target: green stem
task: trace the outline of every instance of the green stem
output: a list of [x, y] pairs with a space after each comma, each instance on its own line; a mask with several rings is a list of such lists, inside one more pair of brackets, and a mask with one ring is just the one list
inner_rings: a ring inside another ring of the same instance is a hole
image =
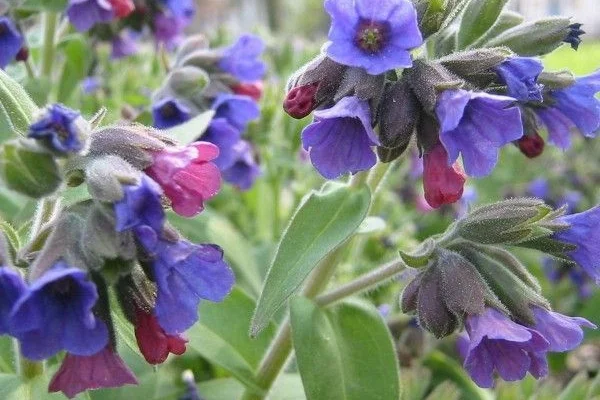
[[44, 225], [52, 219], [60, 205], [60, 200], [53, 198], [45, 198], [40, 201], [37, 208], [30, 231], [30, 242], [35, 241], [38, 236], [43, 229]]
[[31, 361], [21, 356], [20, 351], [20, 347], [18, 342], [15, 338], [13, 341], [14, 355], [15, 353], [16, 370], [17, 374], [24, 378], [24, 380], [30, 380], [36, 377], [44, 374], [45, 366], [43, 362], [37, 362]]
[[367, 179], [367, 184], [371, 190], [374, 195], [379, 192], [385, 181], [395, 162], [385, 163], [378, 162], [370, 172]]
[[43, 44], [41, 66], [41, 75], [49, 79], [51, 77], [55, 55], [55, 46], [56, 32], [58, 20], [58, 14], [53, 12], [47, 12], [43, 14]]

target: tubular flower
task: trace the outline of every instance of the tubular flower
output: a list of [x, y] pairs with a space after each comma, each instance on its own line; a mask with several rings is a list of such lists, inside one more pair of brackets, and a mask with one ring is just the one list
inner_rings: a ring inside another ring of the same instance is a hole
[[413, 66], [410, 51], [423, 43], [422, 35], [418, 27], [416, 10], [411, 2], [406, 0], [387, 0], [383, 1], [363, 0], [325, 0], [325, 8], [332, 20], [328, 37], [330, 41], [327, 45], [326, 51], [328, 56], [335, 61], [345, 65], [364, 68], [369, 74], [377, 75], [393, 69]]
[[502, 82], [507, 85], [508, 95], [522, 101], [542, 101], [542, 86], [536, 82], [543, 69], [543, 65], [538, 59], [523, 57], [511, 57], [496, 67], [496, 71]]
[[242, 191], [250, 189], [256, 180], [262, 173], [262, 171], [253, 154], [251, 146], [246, 140], [240, 140], [235, 145], [232, 150], [234, 154], [234, 161], [230, 167], [222, 171], [223, 180], [235, 186]]
[[0, 51], [0, 68], [4, 68], [17, 57], [23, 45], [23, 38], [21, 34], [17, 29], [12, 20], [7, 17], [0, 16], [0, 47], [3, 51]]
[[87, 31], [95, 25], [99, 23], [108, 23], [116, 17], [115, 10], [109, 0], [70, 0], [68, 7], [66, 12], [69, 20], [78, 31], [83, 32]]
[[253, 35], [244, 35], [239, 38], [237, 42], [222, 50], [222, 57], [219, 63], [220, 69], [228, 73], [241, 82], [251, 82], [259, 80], [263, 77], [266, 71], [266, 65], [259, 59], [265, 49], [265, 45], [261, 38]]
[[216, 97], [211, 109], [215, 110], [215, 118], [224, 118], [233, 126], [241, 132], [245, 130], [249, 122], [256, 119], [260, 116], [260, 111], [258, 105], [250, 97], [246, 96], [223, 93]]
[[445, 204], [451, 204], [456, 202], [461, 199], [463, 192], [466, 178], [461, 168], [456, 161], [453, 166], [448, 166], [447, 160], [448, 156], [443, 146], [438, 143], [430, 152], [425, 154], [423, 162], [424, 166], [423, 182], [424, 188], [425, 198], [431, 207], [438, 208]]
[[135, 335], [140, 351], [148, 363], [153, 364], [160, 364], [164, 362], [170, 353], [181, 355], [185, 353], [187, 340], [178, 335], [167, 335], [164, 330], [159, 324], [156, 317], [151, 313], [138, 309], [136, 312]]

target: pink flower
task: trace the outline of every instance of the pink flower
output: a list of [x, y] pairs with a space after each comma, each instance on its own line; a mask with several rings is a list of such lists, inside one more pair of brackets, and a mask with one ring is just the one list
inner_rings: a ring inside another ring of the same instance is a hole
[[164, 362], [170, 353], [181, 355], [185, 353], [187, 340], [178, 335], [170, 335], [166, 334], [163, 328], [158, 323], [156, 316], [143, 310], [139, 309], [136, 312], [135, 334], [140, 351], [148, 363], [153, 364], [159, 364]]
[[78, 356], [67, 353], [60, 368], [54, 376], [48, 388], [49, 392], [55, 392], [62, 391], [67, 397], [72, 398], [81, 392], [92, 389], [121, 387], [127, 384], [138, 384], [136, 377], [110, 345], [99, 352], [91, 356]]
[[462, 198], [466, 177], [461, 167], [456, 163], [450, 167], [448, 164], [448, 155], [441, 143], [438, 143], [431, 151], [424, 156], [424, 166], [423, 181], [425, 198], [431, 207], [438, 208], [445, 204], [449, 204], [454, 203]]
[[144, 171], [163, 188], [165, 194], [171, 201], [173, 210], [178, 214], [185, 217], [192, 217], [199, 213], [203, 210], [203, 202], [217, 194], [220, 188], [221, 180], [219, 169], [212, 161], [218, 157], [219, 153], [218, 147], [208, 142], [195, 142], [183, 148], [179, 147], [167, 147], [159, 152], [154, 153], [154, 164]]
[[240, 95], [245, 95], [250, 97], [254, 100], [258, 102], [261, 98], [263, 93], [263, 85], [262, 81], [255, 81], [257, 82], [245, 83], [239, 83], [231, 87], [234, 93]]

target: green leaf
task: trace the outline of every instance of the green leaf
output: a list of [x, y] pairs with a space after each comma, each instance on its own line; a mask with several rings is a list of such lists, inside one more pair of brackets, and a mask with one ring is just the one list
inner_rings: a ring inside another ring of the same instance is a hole
[[[0, 127], [4, 129], [8, 126], [11, 131], [8, 137], [11, 137], [17, 134], [24, 136], [28, 129], [34, 114], [38, 111], [38, 108], [22, 86], [21, 86], [2, 70], [0, 70], [0, 106], [1, 104], [0, 117], [2, 120]], [[0, 138], [6, 138], [7, 136], [5, 132], [1, 132]]]
[[32, 379], [25, 381], [18, 375], [8, 374], [0, 374], [0, 398], [4, 400], [60, 400], [65, 398], [62, 393], [48, 393], [47, 387], [51, 376], [50, 374], [38, 376]]
[[[240, 399], [244, 391], [244, 386], [234, 379], [230, 378], [226, 378], [200, 382], [198, 385], [198, 390], [204, 400], [211, 400]], [[282, 374], [274, 384], [272, 389], [269, 394], [268, 400], [306, 400], [303, 389], [301, 380], [299, 374]]]
[[327, 311], [322, 310], [313, 302], [305, 298], [297, 297], [291, 301], [291, 320], [293, 339], [298, 365], [308, 400], [397, 400], [400, 395], [398, 363], [392, 339], [385, 323], [374, 307], [361, 303], [345, 303]]
[[458, 49], [463, 49], [485, 34], [497, 21], [508, 0], [471, 0], [465, 10], [461, 21], [461, 25], [458, 34], [457, 41]]
[[182, 124], [163, 131], [166, 135], [175, 139], [182, 144], [188, 144], [198, 140], [204, 133], [210, 124], [215, 113], [212, 109], [203, 113]]
[[46, 11], [61, 12], [65, 10], [68, 0], [25, 0], [19, 5], [19, 9], [28, 10], [42, 11]]
[[76, 34], [64, 39], [60, 46], [63, 50], [65, 57], [65, 61], [62, 73], [60, 78], [58, 90], [58, 102], [68, 102], [73, 92], [79, 85], [82, 79], [87, 76], [92, 59], [92, 53], [89, 48], [86, 40], [81, 34]]
[[339, 184], [325, 185], [321, 191], [310, 193], [301, 203], [283, 234], [278, 249], [269, 270], [252, 322], [251, 335], [256, 336], [285, 302], [296, 292], [321, 259], [349, 238], [358, 228], [367, 215], [371, 197], [368, 187], [364, 184], [358, 189]]
[[380, 217], [375, 216], [371, 216], [366, 218], [361, 224], [358, 229], [356, 233], [363, 235], [370, 235], [375, 233], [379, 233], [385, 230], [386, 226], [386, 222]]
[[188, 331], [189, 346], [209, 361], [227, 370], [243, 384], [260, 392], [261, 390], [254, 381], [254, 373], [263, 355], [266, 351], [275, 332], [275, 325], [269, 325], [265, 331], [266, 334], [255, 340], [250, 339], [246, 333], [255, 304], [253, 299], [236, 287], [231, 294], [221, 303], [202, 302], [200, 309], [200, 322]]

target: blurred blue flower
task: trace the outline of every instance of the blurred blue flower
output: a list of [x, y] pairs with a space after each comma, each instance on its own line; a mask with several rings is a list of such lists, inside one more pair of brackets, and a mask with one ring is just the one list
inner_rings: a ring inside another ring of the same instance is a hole
[[249, 122], [256, 119], [260, 116], [260, 110], [258, 105], [248, 96], [223, 93], [216, 97], [211, 107], [215, 112], [215, 118], [225, 118], [230, 124], [241, 132], [245, 130]]
[[64, 261], [59, 261], [30, 285], [14, 306], [10, 320], [12, 334], [20, 340], [22, 355], [33, 360], [41, 360], [50, 357], [63, 350], [76, 355], [88, 356], [98, 353], [108, 344], [109, 336], [105, 323], [94, 315], [93, 308], [99, 298], [95, 284], [88, 280], [86, 272], [69, 266]]
[[577, 79], [575, 83], [569, 87], [550, 91], [546, 94], [548, 106], [532, 108], [541, 123], [548, 130], [549, 142], [562, 149], [568, 149], [571, 144], [571, 131], [576, 127], [585, 137], [595, 137], [600, 127], [600, 101], [595, 96], [600, 90], [600, 70], [588, 76]]
[[66, 12], [70, 22], [78, 31], [83, 32], [88, 30], [98, 23], [107, 23], [115, 18], [115, 13], [111, 3], [107, 0], [70, 0]]
[[5, 68], [9, 63], [13, 61], [23, 46], [23, 37], [16, 27], [12, 20], [4, 16], [0, 16], [0, 48], [2, 49], [0, 52], [0, 68]]
[[544, 67], [540, 60], [534, 58], [522, 57], [511, 57], [497, 66], [496, 71], [503, 83], [507, 85], [508, 95], [522, 101], [537, 101], [541, 102], [543, 100], [542, 91], [542, 86], [536, 82]]
[[194, 15], [196, 11], [195, 4], [194, 0], [159, 0], [161, 4], [167, 8], [175, 17], [182, 18], [191, 19]]
[[26, 290], [26, 286], [20, 274], [16, 271], [7, 267], [0, 267], [0, 335], [10, 334], [10, 329], [9, 318], [12, 311], [13, 307], [17, 301]]
[[228, 47], [223, 50], [222, 58], [219, 62], [219, 67], [224, 71], [232, 75], [238, 80], [242, 82], [251, 82], [259, 80], [263, 77], [266, 71], [266, 64], [259, 59], [265, 49], [265, 45], [260, 37], [253, 35], [243, 35], [232, 46]]
[[249, 190], [252, 186], [257, 178], [263, 173], [255, 158], [250, 145], [246, 140], [239, 140], [233, 148], [234, 160], [233, 164], [228, 168], [222, 171], [222, 176], [225, 181], [235, 186], [241, 190]]
[[325, 8], [330, 16], [332, 21], [328, 37], [330, 41], [326, 46], [327, 55], [336, 62], [350, 66], [364, 68], [369, 74], [378, 75], [390, 70], [412, 66], [411, 49], [418, 47], [422, 44], [423, 39], [418, 27], [416, 10], [411, 2], [406, 0], [387, 0], [383, 1], [363, 0], [325, 0]]
[[179, 100], [176, 98], [167, 97], [159, 101], [152, 106], [153, 124], [155, 128], [162, 129], [167, 129], [181, 124], [187, 121], [191, 118], [191, 112], [189, 108]]
[[140, 183], [136, 185], [123, 185], [123, 189], [124, 195], [121, 201], [115, 203], [114, 207], [116, 222], [115, 227], [116, 231], [120, 232], [144, 226], [147, 226], [160, 234], [165, 220], [165, 215], [161, 201], [162, 189], [158, 184], [143, 173]]
[[532, 181], [529, 185], [527, 189], [528, 194], [534, 197], [539, 198], [544, 200], [548, 200], [550, 196], [550, 187], [547, 179], [543, 178], [537, 178]]
[[223, 171], [229, 168], [236, 162], [239, 157], [238, 153], [235, 149], [236, 144], [241, 140], [241, 133], [224, 118], [217, 118], [212, 120], [207, 130], [201, 138], [201, 140], [215, 144], [219, 149], [219, 156], [213, 161], [221, 171]]
[[84, 94], [90, 95], [96, 92], [101, 88], [102, 84], [102, 80], [100, 77], [94, 76], [89, 76], [85, 78], [84, 78], [82, 82], [81, 83], [81, 88]]
[[372, 147], [379, 144], [377, 137], [371, 125], [371, 117], [368, 103], [356, 97], [345, 97], [332, 107], [328, 109], [314, 111], [314, 122], [305, 128], [302, 134], [303, 147], [310, 152], [311, 162], [321, 175], [328, 179], [335, 179], [347, 173], [356, 173], [360, 171], [367, 170], [374, 166], [377, 160]]
[[452, 165], [461, 153], [466, 174], [475, 177], [482, 177], [491, 173], [498, 160], [499, 149], [503, 146], [522, 137], [524, 132], [519, 108], [515, 106], [515, 99], [507, 97], [478, 92], [467, 91], [460, 90], [446, 90], [439, 95], [436, 108], [436, 112], [440, 125], [440, 139], [448, 153], [448, 164]]
[[128, 31], [125, 31], [120, 33], [114, 37], [111, 43], [112, 47], [111, 54], [111, 59], [118, 59], [131, 56], [137, 53], [139, 49], [136, 40], [136, 35]]
[[89, 127], [78, 111], [69, 108], [61, 104], [53, 104], [44, 109], [39, 117], [34, 123], [30, 125], [28, 137], [43, 141], [50, 148], [58, 153], [64, 154], [81, 152], [84, 148], [88, 134]]
[[152, 26], [152, 29], [156, 42], [163, 45], [168, 49], [174, 49], [183, 39], [184, 35], [184, 31], [190, 22], [188, 18], [166, 13], [160, 12], [155, 14]]

